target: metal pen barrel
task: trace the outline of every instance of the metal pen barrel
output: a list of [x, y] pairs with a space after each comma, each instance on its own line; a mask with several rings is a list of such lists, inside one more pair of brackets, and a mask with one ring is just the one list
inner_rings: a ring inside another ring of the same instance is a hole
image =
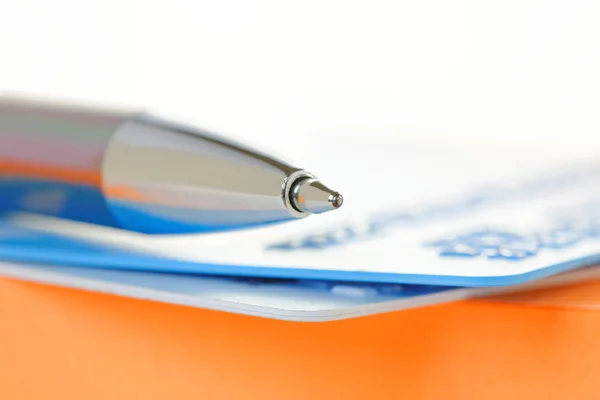
[[288, 221], [341, 207], [342, 197], [319, 182], [314, 175], [268, 155], [199, 128], [160, 118], [146, 112], [115, 110], [42, 100], [0, 96], [0, 214], [27, 212], [52, 216], [150, 234], [201, 233], [245, 228]]

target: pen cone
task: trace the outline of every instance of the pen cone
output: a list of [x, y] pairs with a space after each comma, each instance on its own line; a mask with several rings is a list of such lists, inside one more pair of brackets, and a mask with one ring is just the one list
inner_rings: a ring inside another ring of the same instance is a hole
[[292, 202], [295, 208], [302, 212], [315, 213], [315, 214], [330, 211], [341, 207], [343, 203], [343, 196], [339, 193], [330, 189], [318, 180], [314, 179], [304, 179], [297, 183], [292, 190]]

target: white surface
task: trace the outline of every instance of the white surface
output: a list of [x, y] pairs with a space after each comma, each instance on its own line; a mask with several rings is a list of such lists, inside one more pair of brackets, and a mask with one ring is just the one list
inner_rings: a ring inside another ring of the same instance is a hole
[[[597, 142], [600, 81], [600, 3], [594, 0], [573, 1], [517, 0], [494, 2], [472, 0], [370, 1], [321, 0], [317, 1], [230, 0], [216, 1], [103, 0], [99, 1], [55, 0], [0, 0], [0, 89], [145, 105], [189, 117], [270, 147], [303, 162], [289, 146], [299, 137], [312, 142], [326, 136], [365, 138], [411, 137], [428, 140], [433, 138], [451, 149], [455, 140], [465, 138], [487, 148], [513, 152], [526, 157], [559, 157], [565, 152], [597, 154]], [[531, 153], [542, 140], [544, 149]], [[592, 140], [595, 146], [582, 146]]]
[[[376, 209], [385, 206], [387, 198], [378, 196], [392, 175], [399, 188], [411, 188], [399, 202], [406, 203], [454, 191], [455, 180], [439, 180], [431, 186], [422, 173], [427, 163], [400, 150], [425, 143], [446, 161], [437, 168], [443, 177], [467, 175], [470, 182], [480, 171], [460, 162], [465, 157], [483, 164], [494, 164], [495, 176], [509, 180], [522, 167], [538, 167], [548, 161], [598, 156], [600, 124], [597, 112], [600, 108], [600, 3], [593, 0], [570, 2], [534, 0], [483, 2], [474, 0], [368, 1], [318, 0], [305, 2], [260, 0], [193, 1], [117, 0], [92, 1], [60, 0], [0, 0], [0, 91], [19, 91], [145, 106], [188, 117], [248, 141], [271, 148], [311, 170], [346, 195], [347, 205], [335, 216], [322, 218], [323, 222], [354, 215], [370, 196], [377, 198]], [[310, 157], [311, 151], [326, 139], [338, 144], [327, 156]], [[367, 143], [371, 152], [386, 150], [375, 165], [368, 165], [361, 155]], [[354, 171], [369, 170], [369, 181], [357, 186], [354, 181]], [[344, 171], [330, 167], [344, 163]], [[210, 243], [218, 243], [222, 236], [215, 236]], [[410, 171], [420, 171], [414, 179]]]

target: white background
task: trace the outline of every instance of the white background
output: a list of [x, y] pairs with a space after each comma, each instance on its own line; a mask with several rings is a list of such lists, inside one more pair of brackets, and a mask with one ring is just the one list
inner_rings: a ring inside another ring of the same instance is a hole
[[465, 139], [482, 144], [481, 153], [515, 151], [520, 158], [544, 155], [559, 158], [566, 151], [596, 154], [600, 141], [596, 141], [600, 127], [600, 1], [509, 0], [505, 1], [458, 0], [380, 1], [319, 0], [315, 1], [213, 0], [113, 0], [91, 1], [63, 0], [0, 0], [0, 90], [20, 91], [147, 106], [190, 117], [233, 134], [293, 154], [290, 144], [328, 136], [352, 137], [372, 142], [379, 138], [410, 138], [433, 140], [450, 150], [456, 141]]
[[[143, 106], [183, 115], [304, 161], [309, 146], [323, 142], [331, 152], [304, 165], [346, 196], [348, 205], [330, 218], [354, 214], [353, 199], [362, 199], [361, 208], [372, 199], [396, 204], [408, 186], [417, 200], [438, 191], [448, 177], [479, 172], [479, 166], [501, 158], [508, 165], [600, 154], [600, 3], [596, 0], [567, 1], [561, 0], [396, 0], [384, 1], [317, 0], [136, 0], [0, 0], [0, 90], [29, 92]], [[434, 183], [420, 177], [431, 162], [405, 148], [402, 153], [387, 145], [384, 156], [373, 156], [374, 150], [389, 140], [435, 143], [430, 153], [441, 158], [471, 143], [464, 157], [470, 157], [469, 169], [435, 167], [428, 174], [440, 178]], [[366, 169], [366, 183], [353, 183], [354, 174]], [[323, 161], [344, 164], [344, 168], [327, 168]], [[334, 137], [338, 147], [330, 146]]]

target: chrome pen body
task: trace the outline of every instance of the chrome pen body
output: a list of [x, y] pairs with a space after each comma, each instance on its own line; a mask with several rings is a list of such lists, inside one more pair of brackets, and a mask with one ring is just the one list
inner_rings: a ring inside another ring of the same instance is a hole
[[18, 212], [41, 214], [150, 234], [174, 234], [225, 231], [288, 221], [335, 209], [342, 205], [341, 195], [325, 186], [312, 174], [273, 157], [199, 128], [138, 111], [126, 111], [32, 98], [0, 96], [0, 215]]

